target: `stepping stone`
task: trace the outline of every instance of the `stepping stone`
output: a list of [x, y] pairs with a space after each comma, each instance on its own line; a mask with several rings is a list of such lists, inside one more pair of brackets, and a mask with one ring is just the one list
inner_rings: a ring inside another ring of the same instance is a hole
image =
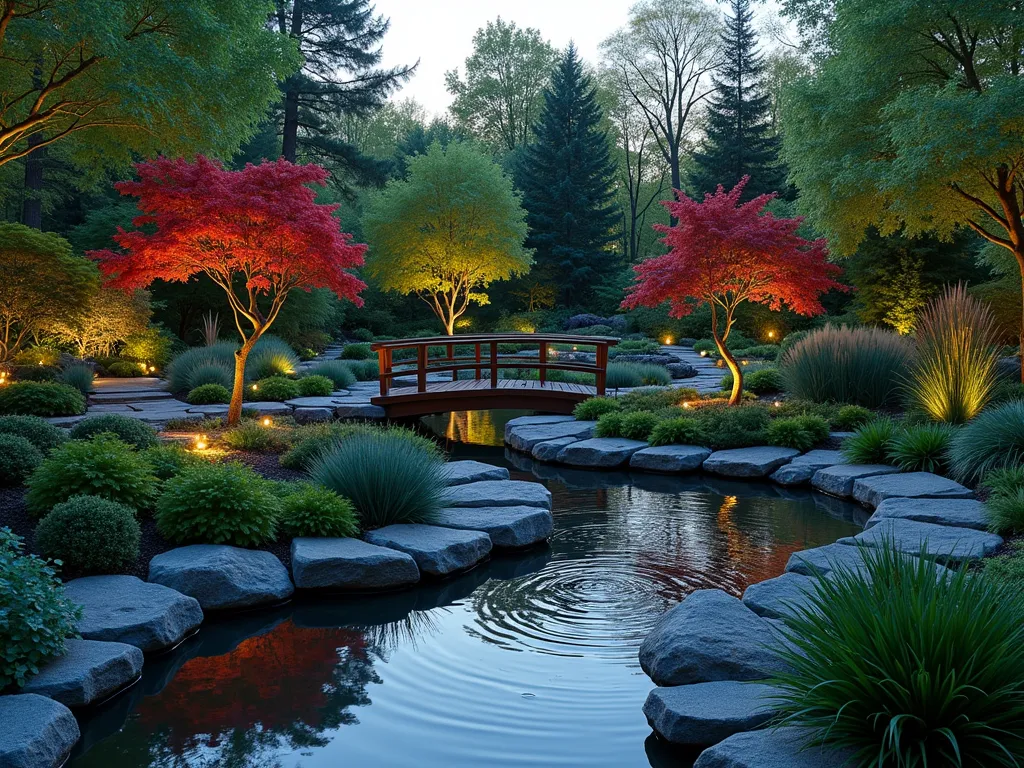
[[865, 524], [866, 529], [872, 527], [882, 520], [887, 518], [911, 520], [948, 526], [988, 530], [989, 520], [987, 509], [983, 503], [974, 499], [929, 499], [892, 497], [882, 501]]
[[432, 525], [416, 524], [396, 524], [364, 533], [364, 538], [369, 543], [398, 550], [411, 555], [422, 572], [434, 576], [444, 576], [471, 568], [489, 555], [492, 545], [489, 535], [481, 531], [460, 530]]
[[164, 390], [152, 390], [148, 389], [131, 392], [118, 392], [106, 390], [93, 393], [89, 396], [90, 402], [98, 404], [121, 404], [142, 401], [163, 400], [172, 399], [171, 393]]
[[531, 455], [539, 461], [555, 461], [563, 448], [574, 443], [579, 442], [579, 438], [573, 437], [566, 437], [535, 444], [531, 450]]
[[800, 454], [797, 449], [769, 446], [755, 447], [715, 451], [704, 461], [703, 468], [707, 471], [724, 476], [750, 478], [767, 476]]
[[444, 473], [448, 485], [453, 486], [482, 481], [500, 481], [509, 479], [509, 472], [506, 468], [471, 460], [451, 461], [445, 464]]
[[329, 396], [312, 396], [296, 398], [284, 401], [284, 404], [296, 408], [323, 408], [331, 410], [340, 405], [345, 405], [347, 394], [342, 396], [332, 394]]
[[162, 585], [144, 582], [136, 577], [124, 575], [85, 576], [66, 584], [65, 593], [70, 600], [83, 606], [83, 614], [77, 628], [84, 639], [120, 642], [134, 645], [146, 653], [173, 647], [198, 628], [203, 619], [203, 612], [198, 601]]
[[150, 561], [148, 581], [169, 587], [197, 599], [204, 611], [231, 610], [281, 602], [291, 597], [294, 589], [287, 570], [276, 556], [269, 552], [243, 549], [225, 545], [198, 544], [177, 548], [157, 555]]
[[770, 619], [780, 619], [795, 613], [794, 609], [810, 606], [810, 596], [814, 594], [815, 579], [795, 572], [786, 572], [779, 576], [748, 586], [742, 597], [742, 603], [760, 616]]
[[838, 545], [861, 544], [872, 547], [880, 547], [887, 541], [893, 541], [897, 551], [914, 556], [924, 551], [926, 556], [942, 562], [955, 563], [977, 560], [992, 554], [1003, 542], [1003, 538], [995, 534], [962, 527], [952, 527], [901, 519], [883, 519], [867, 530], [851, 538], [839, 539]]
[[[286, 415], [292, 413], [292, 408], [283, 402], [263, 401], [243, 402], [243, 409], [255, 412], [262, 416]], [[222, 416], [227, 413], [229, 406], [225, 404], [212, 404], [214, 405], [199, 406], [187, 408], [190, 414], [200, 414], [204, 416]]]
[[80, 735], [79, 727], [74, 716], [66, 706], [52, 699], [36, 694], [0, 695], [0, 765], [4, 768], [56, 768], [63, 765]]
[[593, 438], [575, 442], [565, 447], [557, 456], [556, 460], [567, 465], [598, 468], [614, 468], [627, 463], [632, 455], [641, 449], [648, 446], [647, 442], [620, 438]]
[[444, 494], [443, 505], [450, 507], [532, 506], [550, 510], [552, 503], [551, 493], [543, 484], [526, 481], [503, 480], [505, 481], [479, 481], [451, 487]]
[[88, 417], [86, 413], [80, 415], [53, 417], [45, 417], [45, 421], [55, 426], [62, 427], [71, 427]]
[[835, 543], [793, 553], [790, 557], [785, 568], [786, 572], [815, 577], [827, 577], [837, 568], [843, 568], [856, 571], [862, 570], [865, 566], [863, 558], [858, 548]]
[[715, 744], [734, 734], [759, 728], [778, 713], [770, 698], [780, 693], [778, 689], [770, 685], [729, 681], [718, 681], [696, 684], [656, 688], [649, 694], [643, 707], [643, 711], [652, 729], [667, 741], [675, 744], [696, 746]]
[[592, 437], [596, 421], [578, 421], [571, 419], [567, 421], [533, 425], [516, 426], [507, 432], [508, 436], [507, 442], [513, 449], [529, 453], [535, 444], [565, 437], [573, 437], [580, 440]]
[[771, 475], [771, 479], [780, 485], [789, 486], [799, 485], [809, 482], [814, 474], [820, 469], [849, 463], [842, 457], [841, 451], [817, 449], [796, 457], [788, 464], [781, 467]]
[[65, 644], [65, 653], [49, 662], [23, 686], [22, 693], [34, 693], [49, 697], [68, 707], [80, 707], [104, 700], [137, 680], [141, 674], [143, 666], [143, 653], [139, 648], [124, 643], [77, 639], [68, 639]]
[[703, 751], [694, 764], [694, 768], [848, 768], [857, 764], [851, 750], [839, 750], [819, 746], [812, 732], [794, 727], [754, 730], [735, 734]]
[[416, 583], [421, 577], [414, 559], [408, 554], [353, 538], [294, 538], [291, 547], [292, 572], [296, 587], [307, 589], [325, 589], [343, 591], [358, 591], [394, 589]]
[[334, 411], [330, 408], [322, 408], [300, 407], [293, 411], [292, 416], [297, 424], [305, 424], [331, 421], [334, 416]]
[[832, 431], [829, 435], [829, 439], [839, 441], [840, 444], [846, 440], [854, 436], [857, 433], [854, 431]]
[[855, 480], [853, 487], [853, 497], [858, 501], [871, 507], [875, 507], [886, 499], [895, 497], [910, 498], [969, 499], [974, 497], [974, 493], [969, 489], [950, 479], [929, 472], [912, 472], [895, 475], [869, 477]]
[[504, 507], [444, 508], [433, 517], [432, 522], [438, 526], [465, 530], [482, 531], [488, 534], [495, 548], [520, 548], [538, 543], [550, 537], [553, 530], [553, 518], [550, 512], [539, 507], [519, 506]]
[[647, 471], [674, 473], [697, 470], [712, 453], [709, 449], [700, 446], [682, 445], [664, 445], [666, 446], [647, 447], [638, 451], [631, 456], [629, 464], [631, 468]]
[[737, 599], [720, 590], [711, 589], [694, 591], [658, 621], [642, 643], [638, 654], [641, 666], [657, 685], [679, 685], [726, 680], [759, 680], [788, 668], [776, 653], [764, 645], [770, 638], [771, 626]]
[[901, 473], [898, 468], [890, 465], [867, 465], [849, 464], [829, 467], [816, 471], [811, 478], [812, 487], [824, 493], [840, 497], [848, 497], [852, 495], [855, 481], [862, 478], [880, 475]]
[[543, 415], [539, 416], [525, 416], [514, 418], [505, 423], [504, 436], [506, 442], [508, 442], [511, 431], [518, 427], [538, 426], [539, 425], [564, 423], [576, 420], [573, 416], [565, 415]]
[[386, 413], [383, 407], [367, 403], [362, 404], [358, 403], [352, 403], [354, 404], [338, 406], [335, 410], [335, 416], [340, 419], [366, 419], [377, 420], [386, 418]]

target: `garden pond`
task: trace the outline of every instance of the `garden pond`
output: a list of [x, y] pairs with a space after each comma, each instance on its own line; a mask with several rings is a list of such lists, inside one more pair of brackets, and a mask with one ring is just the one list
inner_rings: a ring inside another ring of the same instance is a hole
[[522, 412], [491, 411], [447, 414], [423, 420], [423, 427], [445, 439], [453, 459], [475, 459], [508, 467], [515, 479], [541, 480], [554, 494], [555, 533], [546, 547], [497, 558], [459, 577], [392, 594], [332, 599], [301, 599], [280, 608], [205, 622], [201, 631], [169, 654], [148, 659], [142, 680], [128, 691], [81, 717], [82, 737], [69, 765], [75, 768], [318, 766], [679, 766], [696, 757], [677, 753], [654, 737], [640, 709], [652, 684], [637, 662], [638, 644], [662, 613], [697, 588], [721, 588], [738, 597], [749, 584], [780, 575], [791, 553], [859, 532], [866, 515], [858, 506], [807, 491], [786, 490], [767, 483], [726, 481], [699, 475], [676, 477], [576, 470], [537, 464], [502, 447], [503, 423]]

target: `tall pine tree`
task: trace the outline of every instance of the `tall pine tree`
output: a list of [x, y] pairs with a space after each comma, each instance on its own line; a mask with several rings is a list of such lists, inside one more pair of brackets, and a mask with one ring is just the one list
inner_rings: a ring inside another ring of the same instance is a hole
[[723, 37], [723, 63], [713, 81], [715, 89], [709, 103], [706, 137], [695, 157], [695, 166], [690, 175], [691, 192], [698, 195], [714, 191], [720, 183], [726, 190], [732, 189], [743, 176], [750, 175], [750, 180], [743, 191], [743, 200], [749, 200], [763, 193], [787, 191], [785, 170], [779, 159], [780, 139], [773, 132], [770, 125], [771, 101], [764, 79], [765, 68], [752, 25], [752, 14], [749, 0], [731, 0], [732, 16], [727, 18]]
[[600, 127], [602, 115], [592, 78], [585, 73], [574, 45], [570, 44], [554, 71], [539, 120], [534, 127], [535, 141], [526, 147], [516, 173], [519, 188], [523, 191], [529, 231], [527, 245], [535, 250], [535, 266], [528, 280], [545, 282], [557, 288], [561, 303], [569, 305], [582, 303], [591, 295], [595, 285], [611, 275], [616, 257], [608, 247], [615, 238], [619, 214], [613, 200], [615, 170], [606, 133]]

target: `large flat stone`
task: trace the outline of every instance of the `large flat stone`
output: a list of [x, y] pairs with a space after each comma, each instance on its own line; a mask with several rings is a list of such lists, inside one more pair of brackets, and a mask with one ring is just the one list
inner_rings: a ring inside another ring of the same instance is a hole
[[300, 397], [284, 401], [284, 404], [296, 408], [324, 408], [332, 411], [338, 406], [345, 404], [349, 396], [347, 392], [344, 395], [334, 394], [327, 396], [316, 396]]
[[724, 476], [750, 478], [767, 476], [800, 454], [799, 450], [772, 446], [757, 446], [757, 447], [723, 450], [712, 453], [703, 463], [703, 468], [707, 471]]
[[224, 545], [198, 544], [177, 548], [157, 555], [150, 562], [148, 580], [169, 587], [198, 600], [204, 611], [243, 609], [258, 605], [278, 603], [291, 597], [294, 589], [287, 570], [276, 556], [269, 552], [243, 549]]
[[865, 524], [865, 528], [871, 528], [883, 519], [903, 519], [948, 526], [987, 530], [989, 525], [989, 516], [984, 503], [974, 499], [929, 499], [893, 497], [882, 501]]
[[166, 649], [176, 645], [195, 630], [203, 621], [203, 613], [198, 601], [163, 585], [144, 582], [134, 576], [120, 575], [105, 575], [80, 578], [67, 583], [65, 590], [68, 598], [83, 606], [83, 614], [78, 626], [80, 634], [86, 639], [128, 643], [148, 652]]
[[924, 552], [925, 556], [946, 563], [957, 563], [980, 559], [993, 553], [1003, 542], [1002, 537], [992, 533], [961, 527], [951, 527], [902, 519], [883, 519], [867, 530], [851, 538], [839, 539], [839, 544], [861, 544], [872, 547], [879, 547], [891, 540], [898, 551], [915, 556]]
[[582, 421], [571, 420], [567, 421], [553, 422], [531, 425], [523, 425], [514, 427], [507, 431], [507, 441], [513, 449], [528, 453], [538, 443], [566, 437], [572, 437], [582, 440], [592, 437], [596, 421]]
[[371, 544], [356, 538], [294, 538], [291, 547], [292, 571], [295, 584], [298, 588], [346, 591], [361, 591], [393, 589], [419, 582], [420, 575], [415, 560], [407, 553]]
[[65, 642], [66, 649], [63, 655], [49, 662], [23, 686], [22, 693], [35, 693], [49, 697], [69, 707], [81, 707], [103, 700], [137, 680], [141, 674], [144, 660], [142, 651], [135, 646], [123, 643], [76, 639], [70, 639]]
[[514, 418], [505, 423], [504, 436], [505, 442], [509, 442], [510, 435], [513, 430], [519, 427], [544, 425], [570, 422], [575, 420], [574, 416], [562, 415], [542, 415], [538, 416], [525, 416]]
[[560, 451], [556, 458], [558, 462], [573, 466], [600, 468], [614, 468], [627, 463], [632, 455], [647, 446], [646, 442], [621, 438], [592, 438], [582, 440], [569, 444]]
[[698, 590], [688, 596], [659, 620], [641, 644], [639, 658], [642, 667], [657, 685], [679, 685], [726, 680], [760, 680], [785, 669], [784, 662], [764, 644], [770, 641], [771, 626], [737, 599], [720, 590]]
[[[243, 409], [255, 412], [262, 416], [287, 415], [292, 412], [292, 407], [282, 402], [266, 401], [255, 401], [243, 403]], [[197, 414], [209, 417], [222, 416], [226, 415], [229, 406], [225, 404], [214, 404], [202, 406], [195, 406], [187, 408], [190, 414]]]
[[858, 571], [864, 569], [864, 560], [857, 548], [835, 543], [793, 553], [788, 560], [785, 571], [815, 577], [820, 576], [827, 577], [838, 568], [844, 568], [848, 570]]
[[50, 698], [30, 693], [14, 695], [0, 696], [0, 765], [4, 768], [56, 768], [64, 763], [80, 735], [79, 727], [74, 716], [66, 706]]
[[848, 463], [842, 456], [841, 451], [817, 449], [796, 457], [788, 464], [781, 467], [771, 475], [771, 479], [780, 485], [789, 486], [799, 485], [809, 482], [817, 470]]
[[355, 403], [348, 405], [342, 405], [335, 408], [335, 416], [340, 419], [362, 419], [377, 420], [386, 418], [386, 413], [383, 407], [367, 403]]
[[693, 768], [849, 768], [855, 765], [852, 752], [848, 750], [837, 750], [818, 746], [810, 732], [792, 727], [775, 729], [769, 728], [738, 733], [703, 751], [695, 763]]
[[367, 532], [363, 535], [367, 542], [405, 552], [411, 555], [422, 572], [434, 576], [444, 576], [471, 568], [489, 555], [492, 545], [489, 535], [481, 531], [464, 530], [421, 524], [396, 524]]
[[697, 684], [655, 688], [648, 696], [642, 710], [653, 730], [669, 742], [682, 745], [706, 745], [715, 744], [734, 734], [759, 728], [777, 714], [777, 708], [771, 703], [771, 697], [778, 694], [778, 689], [764, 684], [729, 681], [717, 681]]
[[549, 511], [538, 507], [520, 506], [504, 506], [502, 507], [476, 507], [446, 508], [437, 513], [432, 520], [434, 524], [445, 527], [465, 530], [482, 531], [488, 534], [495, 548], [519, 548], [538, 543], [550, 537], [553, 529], [553, 517]]
[[701, 446], [681, 445], [664, 445], [666, 446], [647, 447], [635, 452], [630, 458], [629, 466], [637, 470], [671, 473], [683, 472], [697, 470], [711, 454], [710, 450]]
[[852, 494], [856, 500], [871, 507], [875, 507], [887, 498], [910, 498], [969, 499], [975, 495], [971, 490], [950, 479], [929, 472], [910, 472], [897, 475], [875, 476], [857, 479], [854, 483]]
[[486, 507], [509, 506], [529, 506], [550, 509], [552, 501], [551, 492], [541, 484], [527, 481], [504, 480], [506, 481], [480, 481], [451, 487], [445, 492], [444, 505], [450, 507]]
[[334, 409], [326, 408], [301, 407], [293, 409], [292, 416], [297, 424], [306, 424], [331, 421], [334, 417]]
[[801, 608], [808, 607], [814, 591], [815, 580], [808, 576], [793, 572], [786, 572], [777, 577], [748, 586], [742, 597], [742, 603], [761, 617], [777, 619], [793, 614]]
[[562, 449], [569, 445], [579, 441], [579, 438], [573, 437], [564, 437], [535, 444], [532, 448], [530, 454], [539, 461], [555, 461]]
[[811, 479], [811, 486], [824, 493], [840, 497], [848, 497], [852, 495], [854, 482], [859, 479], [873, 476], [900, 473], [899, 468], [888, 465], [865, 465], [849, 464], [828, 467], [815, 472]]
[[446, 462], [444, 469], [445, 478], [449, 486], [461, 485], [473, 482], [503, 480], [509, 480], [509, 473], [506, 468], [471, 460]]

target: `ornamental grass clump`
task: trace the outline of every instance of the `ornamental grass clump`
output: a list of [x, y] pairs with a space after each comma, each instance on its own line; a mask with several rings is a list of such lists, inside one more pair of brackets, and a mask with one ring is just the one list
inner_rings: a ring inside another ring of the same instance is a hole
[[70, 386], [77, 390], [83, 395], [87, 395], [92, 391], [95, 375], [93, 368], [87, 364], [81, 363], [75, 363], [64, 368], [59, 377], [60, 383]]
[[890, 464], [890, 444], [899, 432], [899, 428], [895, 421], [886, 417], [879, 417], [857, 429], [854, 435], [844, 441], [841, 448], [841, 452], [844, 458], [855, 464]]
[[81, 575], [122, 573], [138, 560], [141, 530], [134, 511], [131, 507], [94, 496], [80, 495], [58, 504], [40, 521], [35, 533], [36, 549], [46, 557], [61, 561], [65, 570]]
[[988, 408], [957, 432], [951, 442], [949, 456], [951, 470], [955, 477], [962, 481], [975, 482], [991, 470], [1024, 465], [1024, 399]]
[[351, 501], [357, 511], [362, 529], [373, 529], [397, 523], [428, 523], [442, 506], [446, 487], [443, 470], [444, 463], [435, 452], [425, 450], [417, 443], [390, 431], [382, 431], [377, 434], [362, 434], [344, 440], [312, 460], [309, 473], [314, 482]]
[[317, 363], [310, 370], [311, 374], [326, 377], [332, 381], [334, 389], [344, 389], [349, 387], [356, 381], [356, 377], [350, 365], [340, 361], [334, 360], [328, 360]]
[[118, 414], [104, 414], [96, 416], [91, 416], [77, 423], [70, 431], [71, 440], [86, 440], [98, 434], [105, 433], [113, 434], [123, 442], [141, 450], [158, 444], [159, 439], [154, 428], [138, 419]]
[[998, 342], [995, 320], [989, 307], [968, 294], [963, 285], [948, 288], [942, 296], [930, 302], [919, 318], [915, 335], [917, 351], [906, 386], [909, 403], [921, 409], [934, 420], [954, 424], [962, 424], [977, 416], [989, 401], [997, 384]]
[[375, 435], [385, 432], [393, 435], [396, 439], [405, 440], [417, 446], [424, 451], [443, 459], [442, 451], [437, 443], [408, 429], [396, 426], [385, 428], [372, 424], [344, 422], [333, 422], [306, 425], [295, 430], [292, 447], [280, 457], [279, 464], [285, 468], [299, 470], [308, 470], [316, 457], [348, 439], [366, 435]]
[[1017, 766], [1024, 751], [1024, 592], [964, 568], [941, 578], [933, 560], [902, 555], [891, 544], [876, 549], [862, 548], [863, 568], [838, 567], [828, 578], [815, 578], [808, 602], [785, 618], [777, 653], [793, 669], [769, 681], [781, 690], [777, 700], [783, 725], [809, 728], [819, 742], [852, 750], [851, 764], [881, 768], [888, 766]]
[[947, 466], [949, 449], [955, 430], [951, 425], [940, 423], [925, 424], [909, 426], [894, 435], [888, 444], [888, 453], [890, 461], [901, 469], [908, 472], [919, 471], [935, 473], [943, 473]]

